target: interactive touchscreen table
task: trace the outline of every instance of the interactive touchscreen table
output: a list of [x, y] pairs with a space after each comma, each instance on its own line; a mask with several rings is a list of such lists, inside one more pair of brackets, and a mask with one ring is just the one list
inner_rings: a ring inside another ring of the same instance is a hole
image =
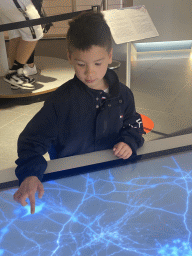
[[30, 214], [30, 202], [25, 208], [13, 200], [13, 195], [18, 188], [0, 191], [0, 256], [24, 255], [31, 256], [37, 255], [42, 256], [60, 255], [73, 256], [138, 256], [142, 255], [149, 256], [188, 256], [192, 254], [192, 151], [188, 151], [132, 162], [127, 161], [119, 166], [111, 166], [106, 168], [105, 164], [93, 172], [93, 166], [87, 167], [87, 171], [78, 175], [63, 178], [53, 179], [43, 182], [45, 192], [43, 198], [39, 200], [36, 192], [36, 207], [34, 216]]

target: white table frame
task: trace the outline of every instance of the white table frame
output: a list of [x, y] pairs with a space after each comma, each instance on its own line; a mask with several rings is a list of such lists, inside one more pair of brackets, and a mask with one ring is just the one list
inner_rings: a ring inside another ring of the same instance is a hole
[[[72, 156], [58, 159], [52, 160], [47, 161], [48, 165], [45, 174], [52, 173], [60, 171], [96, 164], [102, 163], [110, 161], [118, 160], [119, 158], [114, 155], [112, 150], [101, 150], [103, 151], [98, 151], [90, 153], [79, 155]], [[192, 134], [186, 134], [188, 135], [183, 135], [151, 141], [146, 141], [142, 147], [137, 150], [137, 156], [149, 154], [156, 153], [160, 152], [192, 145]], [[16, 163], [15, 166], [5, 169], [0, 169], [0, 183], [4, 183], [13, 181], [18, 180], [15, 174]]]

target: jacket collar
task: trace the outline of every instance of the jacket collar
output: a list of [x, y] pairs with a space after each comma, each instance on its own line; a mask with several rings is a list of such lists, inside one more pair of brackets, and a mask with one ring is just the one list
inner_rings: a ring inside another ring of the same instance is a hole
[[[117, 74], [112, 70], [108, 68], [106, 73], [104, 77], [106, 79], [109, 86], [109, 93], [107, 98], [115, 98], [119, 96], [120, 89], [119, 86], [119, 80]], [[85, 90], [89, 93], [93, 95], [94, 96], [96, 96], [101, 93], [99, 92], [103, 92], [102, 90], [98, 90], [92, 89], [90, 88], [77, 78], [76, 73], [74, 77], [75, 82], [78, 86], [79, 87]]]

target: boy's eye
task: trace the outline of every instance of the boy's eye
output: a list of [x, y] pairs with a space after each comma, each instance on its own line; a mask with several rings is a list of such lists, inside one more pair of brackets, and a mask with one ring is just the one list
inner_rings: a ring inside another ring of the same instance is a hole
[[[100, 63], [95, 63], [95, 65], [100, 66], [102, 64]], [[86, 66], [83, 64], [78, 64], [78, 66]]]

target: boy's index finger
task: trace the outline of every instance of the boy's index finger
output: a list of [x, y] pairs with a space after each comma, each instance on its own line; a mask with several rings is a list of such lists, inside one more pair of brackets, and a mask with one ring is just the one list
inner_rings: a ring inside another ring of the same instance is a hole
[[115, 155], [119, 153], [121, 149], [119, 145], [117, 147], [116, 145], [114, 152], [115, 150]]
[[34, 214], [35, 212], [35, 194], [31, 195], [29, 197], [31, 208], [31, 214]]

